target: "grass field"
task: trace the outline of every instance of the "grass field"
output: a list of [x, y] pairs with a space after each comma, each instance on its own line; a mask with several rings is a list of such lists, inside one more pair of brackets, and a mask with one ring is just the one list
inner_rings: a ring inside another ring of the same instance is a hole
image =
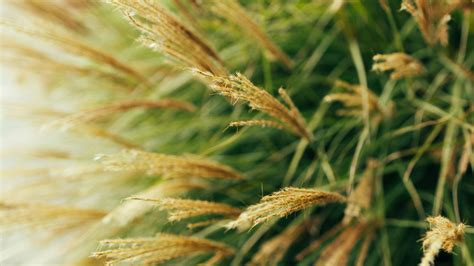
[[474, 5], [471, 0], [336, 1], [136, 0], [5, 0], [1, 3], [2, 121], [2, 189], [0, 201], [0, 221], [2, 229], [2, 265], [228, 265], [474, 265], [474, 208], [474, 81]]

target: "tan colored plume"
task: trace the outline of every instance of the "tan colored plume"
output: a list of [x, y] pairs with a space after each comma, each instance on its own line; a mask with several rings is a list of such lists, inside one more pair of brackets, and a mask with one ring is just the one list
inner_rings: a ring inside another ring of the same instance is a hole
[[306, 122], [289, 96], [283, 88], [279, 88], [279, 93], [283, 100], [287, 105], [287, 107], [266, 91], [256, 86], [244, 76], [239, 73], [225, 77], [216, 76], [211, 73], [202, 71], [195, 69], [194, 71], [198, 76], [208, 83], [212, 90], [226, 97], [234, 104], [241, 102], [247, 103], [250, 108], [257, 110], [268, 115], [276, 120], [259, 120], [239, 121], [229, 124], [232, 126], [252, 126], [256, 125], [264, 127], [272, 127], [280, 129], [285, 129], [296, 135], [311, 141], [313, 138], [312, 133], [307, 129]]
[[116, 265], [122, 263], [130, 263], [142, 265], [154, 265], [164, 263], [174, 259], [212, 253], [215, 255], [204, 264], [211, 265], [218, 262], [224, 258], [234, 254], [234, 249], [218, 242], [200, 238], [159, 233], [155, 237], [149, 238], [124, 239], [106, 240], [100, 241], [99, 250], [92, 254], [93, 257], [106, 260], [106, 265]]
[[241, 174], [229, 167], [201, 157], [189, 155], [187, 156], [179, 156], [154, 153], [136, 150], [125, 150], [120, 153], [109, 155], [99, 155], [95, 158], [101, 162], [105, 171], [120, 172], [144, 172], [149, 175], [160, 175], [166, 178], [190, 178], [194, 177], [201, 178], [211, 178], [238, 179], [242, 178]]
[[239, 215], [238, 219], [229, 223], [226, 227], [233, 228], [246, 229], [267, 221], [273, 218], [280, 218], [288, 215], [294, 212], [298, 211], [317, 205], [323, 205], [334, 202], [341, 202], [346, 200], [346, 198], [338, 193], [322, 191], [317, 189], [287, 187], [270, 195], [263, 197], [260, 202], [247, 208], [243, 213]]
[[412, 57], [404, 53], [393, 53], [391, 54], [378, 54], [373, 57], [374, 63], [372, 67], [372, 71], [379, 71], [383, 72], [393, 70], [393, 71], [390, 75], [390, 79], [397, 79], [407, 77], [413, 77], [421, 75], [424, 71], [424, 67], [419, 61]]
[[423, 248], [424, 254], [419, 266], [429, 266], [434, 265], [435, 258], [440, 251], [442, 250], [449, 253], [453, 251], [454, 246], [458, 244], [463, 240], [464, 234], [465, 225], [463, 223], [455, 224], [448, 219], [441, 216], [435, 217], [428, 217], [427, 220], [430, 226], [430, 229], [423, 238]]
[[226, 204], [207, 201], [186, 199], [168, 198], [158, 199], [160, 198], [152, 198], [130, 197], [129, 199], [153, 202], [158, 205], [160, 210], [165, 210], [169, 211], [169, 215], [168, 220], [171, 221], [181, 221], [181, 220], [199, 216], [212, 214], [217, 215], [221, 215], [227, 218], [234, 218], [238, 216], [242, 211], [239, 209]]

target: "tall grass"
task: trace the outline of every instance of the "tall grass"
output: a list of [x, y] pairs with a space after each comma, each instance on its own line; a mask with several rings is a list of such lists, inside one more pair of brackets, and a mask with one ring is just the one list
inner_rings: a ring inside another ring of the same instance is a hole
[[7, 86], [2, 101], [2, 185], [0, 216], [2, 239], [2, 264], [57, 263], [64, 265], [380, 265], [474, 265], [473, 211], [474, 187], [474, 71], [472, 2], [468, 0], [338, 1], [325, 1], [147, 0], [67, 1], [20, 0], [2, 2], [2, 71], [8, 79], [16, 79], [17, 92]]

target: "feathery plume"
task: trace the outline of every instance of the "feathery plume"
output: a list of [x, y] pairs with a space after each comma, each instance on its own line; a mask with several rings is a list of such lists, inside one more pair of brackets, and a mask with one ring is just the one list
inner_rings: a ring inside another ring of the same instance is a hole
[[[338, 110], [337, 114], [344, 116], [352, 116], [361, 117], [363, 114], [362, 106], [363, 106], [362, 90], [360, 85], [355, 85], [347, 83], [343, 81], [337, 80], [334, 85], [347, 91], [342, 93], [332, 93], [324, 97], [324, 100], [328, 102], [333, 102], [337, 101], [342, 103], [346, 109]], [[371, 90], [367, 90], [368, 92], [369, 112], [371, 113], [373, 118], [372, 121], [379, 122], [383, 117], [391, 115], [393, 106], [391, 102], [384, 107], [379, 104], [379, 99]]]
[[191, 112], [195, 110], [195, 106], [187, 102], [166, 99], [164, 100], [132, 100], [114, 103], [97, 108], [87, 110], [59, 119], [47, 124], [46, 127], [52, 127], [59, 126], [63, 129], [67, 129], [73, 127], [78, 124], [94, 121], [110, 115], [116, 113], [127, 111], [132, 109], [143, 108], [149, 109], [164, 108], [177, 109]]
[[193, 237], [175, 235], [160, 233], [151, 238], [124, 239], [106, 240], [100, 241], [99, 248], [102, 251], [97, 251], [92, 254], [93, 257], [106, 260], [106, 265], [116, 265], [122, 263], [132, 263], [142, 265], [153, 265], [163, 263], [175, 259], [192, 256], [211, 253], [216, 254], [206, 263], [216, 263], [225, 257], [232, 256], [235, 252], [233, 248], [215, 241]]
[[84, 209], [52, 205], [29, 203], [14, 203], [0, 202], [0, 223], [4, 228], [9, 227], [13, 228], [18, 227], [36, 227], [42, 229], [60, 230], [65, 229], [70, 229], [94, 222], [99, 220], [105, 216], [105, 212], [97, 210]]
[[161, 199], [157, 198], [149, 198], [131, 197], [127, 199], [146, 201], [152, 202], [158, 205], [160, 210], [165, 210], [169, 211], [168, 220], [172, 222], [175, 221], [181, 221], [181, 220], [204, 215], [221, 215], [227, 218], [236, 218], [242, 211], [239, 209], [226, 204], [206, 201], [198, 200], [181, 199], [173, 198], [165, 198]]
[[204, 178], [238, 179], [242, 178], [241, 174], [229, 167], [197, 156], [178, 156], [147, 152], [136, 150], [125, 150], [120, 153], [112, 155], [99, 155], [95, 158], [101, 161], [105, 171], [122, 172], [144, 172], [150, 175], [161, 175], [165, 178], [189, 178], [193, 177]]
[[[174, 180], [165, 182], [161, 181], [155, 185], [153, 185], [147, 189], [129, 198], [132, 199], [147, 199], [152, 198], [157, 200], [161, 197], [175, 196], [191, 190], [206, 187], [202, 184], [188, 180], [184, 182], [184, 180]], [[131, 201], [125, 201], [104, 217], [103, 222], [108, 225], [113, 224], [113, 226], [122, 227], [128, 224], [148, 211], [155, 205], [153, 204], [144, 204], [143, 202]]]
[[419, 61], [412, 57], [404, 53], [393, 53], [391, 54], [378, 54], [373, 57], [374, 63], [372, 67], [372, 71], [379, 71], [383, 72], [393, 70], [393, 71], [390, 75], [390, 79], [397, 79], [405, 77], [412, 77], [421, 75], [424, 71], [424, 67]]
[[262, 120], [239, 121], [231, 123], [231, 126], [246, 125], [250, 125], [269, 126], [277, 128], [283, 128], [291, 132], [296, 135], [311, 141], [313, 137], [311, 133], [307, 128], [306, 123], [300, 112], [284, 89], [280, 87], [279, 93], [283, 100], [288, 106], [288, 107], [283, 104], [266, 91], [256, 86], [244, 76], [239, 73], [225, 77], [220, 77], [208, 72], [204, 72], [196, 69], [193, 71], [201, 78], [207, 82], [212, 90], [230, 99], [231, 103], [245, 102], [253, 109], [266, 113], [278, 121]]
[[452, 223], [449, 219], [441, 216], [435, 217], [428, 217], [427, 222], [429, 223], [430, 229], [423, 238], [423, 247], [424, 255], [419, 265], [422, 266], [427, 266], [434, 265], [434, 261], [437, 254], [442, 250], [451, 253], [455, 245], [462, 241], [464, 236], [464, 232], [465, 226], [463, 223], [456, 224]]
[[251, 261], [248, 265], [250, 266], [255, 265], [277, 265], [283, 258], [290, 247], [308, 228], [309, 222], [303, 222], [301, 223], [295, 224], [287, 227], [284, 231], [271, 239], [262, 244], [260, 248], [257, 253], [253, 256]]
[[216, 15], [228, 20], [237, 25], [245, 31], [249, 37], [253, 38], [263, 47], [268, 50], [272, 57], [282, 62], [288, 69], [292, 69], [292, 63], [288, 56], [271, 40], [259, 26], [239, 3], [234, 0], [207, 0], [202, 5], [206, 7], [209, 6], [210, 10]]
[[229, 223], [226, 227], [231, 228], [235, 228], [244, 229], [255, 226], [276, 217], [283, 217], [295, 212], [317, 205], [323, 205], [334, 202], [341, 202], [346, 200], [346, 198], [338, 193], [332, 192], [328, 192], [315, 189], [288, 187], [283, 189], [270, 195], [263, 197], [260, 202], [247, 208], [243, 213], [239, 215], [238, 219]]
[[435, 45], [437, 42], [444, 46], [448, 45], [448, 27], [447, 23], [452, 19], [450, 13], [454, 11], [455, 9], [463, 7], [466, 3], [462, 0], [447, 1], [447, 0], [434, 1], [420, 0], [403, 0], [401, 6], [401, 10], [404, 10], [410, 13], [414, 18], [426, 42], [431, 46]]
[[142, 34], [139, 41], [146, 46], [154, 50], [162, 53], [172, 58], [185, 67], [190, 67], [197, 68], [203, 71], [208, 71], [216, 75], [225, 76], [227, 73], [222, 60], [211, 46], [207, 43], [195, 32], [183, 24], [174, 16], [158, 3], [153, 1], [115, 0], [108, 0], [108, 2], [118, 7], [121, 11], [125, 13], [128, 19]]

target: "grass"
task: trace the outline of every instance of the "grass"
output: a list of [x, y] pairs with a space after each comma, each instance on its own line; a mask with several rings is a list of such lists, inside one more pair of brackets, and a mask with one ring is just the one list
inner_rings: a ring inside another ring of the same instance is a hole
[[[397, 1], [240, 1], [131, 1], [127, 0], [60, 2], [30, 0], [0, 4], [14, 15], [2, 19], [2, 65], [21, 81], [16, 100], [2, 99], [2, 121], [22, 127], [10, 127], [1, 138], [17, 140], [10, 143], [2, 140], [2, 191], [0, 213], [5, 255], [1, 263], [55, 263], [84, 265], [149, 264], [265, 265], [413, 265], [434, 260], [436, 264], [473, 265], [474, 238], [472, 200], [474, 196], [474, 136], [473, 39], [472, 4], [466, 1], [451, 7], [447, 1], [402, 1], [405, 12]], [[49, 250], [58, 247], [53, 259]], [[29, 91], [39, 91], [39, 98]]]

